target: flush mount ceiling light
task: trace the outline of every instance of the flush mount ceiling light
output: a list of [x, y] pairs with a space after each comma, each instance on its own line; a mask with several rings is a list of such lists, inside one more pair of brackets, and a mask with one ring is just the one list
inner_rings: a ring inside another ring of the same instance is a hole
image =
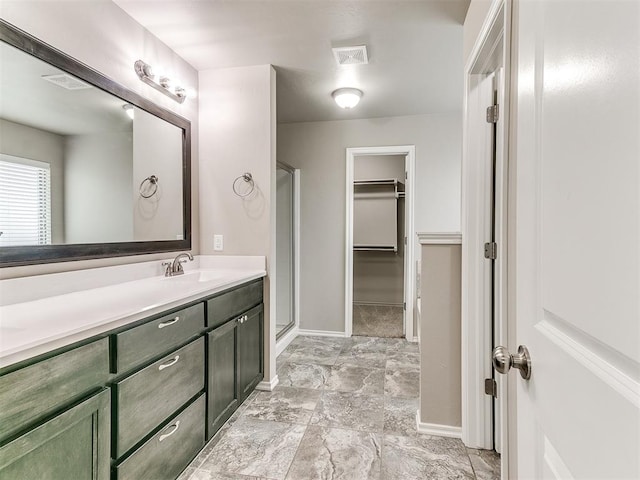
[[134, 69], [140, 80], [168, 96], [179, 103], [183, 103], [187, 96], [185, 88], [177, 85], [173, 86], [171, 81], [167, 76], [161, 75], [155, 75], [150, 65], [141, 60], [137, 60], [134, 65]]
[[332, 94], [332, 96], [339, 107], [346, 109], [350, 109], [356, 106], [359, 102], [363, 94], [361, 90], [353, 88], [342, 88], [335, 90]]
[[134, 119], [135, 109], [134, 111], [134, 106], [130, 104], [124, 104], [122, 107], [128, 116], [129, 118]]

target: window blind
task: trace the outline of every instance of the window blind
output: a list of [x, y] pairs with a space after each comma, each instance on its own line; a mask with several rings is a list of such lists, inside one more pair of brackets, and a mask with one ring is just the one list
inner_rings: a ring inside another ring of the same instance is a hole
[[49, 164], [32, 160], [1, 154], [0, 156], [0, 246], [37, 245], [51, 244], [51, 185]]

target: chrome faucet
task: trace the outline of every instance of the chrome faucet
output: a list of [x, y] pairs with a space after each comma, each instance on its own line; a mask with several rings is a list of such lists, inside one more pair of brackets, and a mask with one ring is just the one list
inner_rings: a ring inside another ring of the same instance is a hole
[[169, 277], [184, 274], [184, 270], [182, 264], [187, 262], [187, 260], [182, 260], [183, 256], [189, 259], [189, 261], [193, 261], [194, 259], [191, 253], [187, 252], [185, 253], [181, 253], [176, 256], [173, 261], [162, 262], [162, 264], [165, 268], [165, 277]]

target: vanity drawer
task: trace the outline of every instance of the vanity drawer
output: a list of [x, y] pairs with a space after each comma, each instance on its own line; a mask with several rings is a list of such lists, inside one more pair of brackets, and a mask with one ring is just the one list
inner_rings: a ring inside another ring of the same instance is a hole
[[221, 294], [207, 301], [207, 327], [214, 327], [218, 326], [237, 315], [262, 302], [263, 294], [263, 283], [261, 278], [260, 280], [247, 284]]
[[109, 350], [108, 339], [104, 338], [12, 372], [0, 377], [0, 439], [6, 438], [70, 403], [85, 396], [88, 392], [104, 385], [109, 380]]
[[160, 424], [204, 388], [204, 338], [202, 337], [175, 351], [114, 385], [114, 394], [117, 404], [117, 423], [116, 446], [114, 453], [115, 458], [119, 457], [131, 448], [147, 434]]
[[151, 321], [115, 335], [116, 351], [116, 373], [122, 373], [175, 347], [196, 335], [204, 328], [204, 304], [200, 303], [155, 319]]
[[174, 480], [190, 462], [204, 445], [205, 439], [205, 424], [202, 420], [205, 416], [205, 398], [204, 394], [176, 417], [121, 464], [116, 467], [117, 480]]

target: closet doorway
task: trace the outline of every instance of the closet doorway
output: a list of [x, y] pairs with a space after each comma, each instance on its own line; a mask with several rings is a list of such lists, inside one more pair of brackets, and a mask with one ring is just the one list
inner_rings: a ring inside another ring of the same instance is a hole
[[414, 342], [414, 281], [415, 275], [413, 257], [413, 188], [414, 146], [393, 147], [364, 147], [347, 149], [346, 275], [345, 336], [404, 337]]
[[298, 265], [299, 253], [299, 220], [298, 215], [299, 207], [299, 171], [285, 164], [278, 162], [276, 168], [276, 341], [279, 343], [287, 337], [295, 336], [298, 323], [298, 293], [297, 280], [299, 276]]

